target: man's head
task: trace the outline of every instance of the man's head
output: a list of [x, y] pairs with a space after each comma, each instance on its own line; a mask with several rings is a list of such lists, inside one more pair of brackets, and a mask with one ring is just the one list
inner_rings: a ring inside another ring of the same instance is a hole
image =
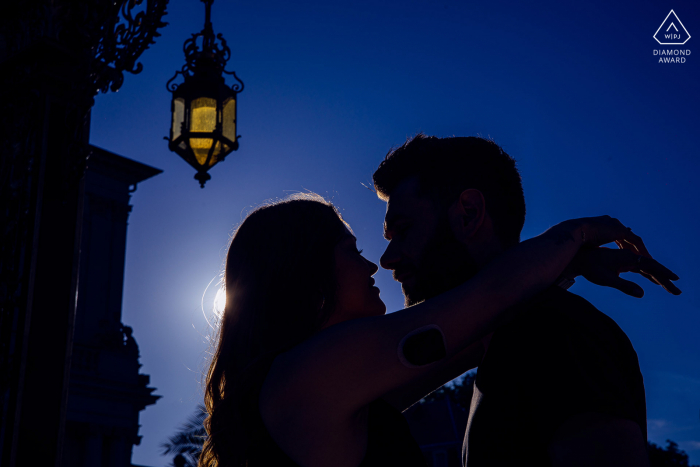
[[374, 187], [379, 197], [388, 202], [385, 220], [385, 236], [391, 241], [381, 260], [382, 267], [394, 270], [394, 277], [402, 283], [407, 305], [411, 305], [446, 291], [467, 280], [498, 253], [518, 243], [524, 222], [525, 206], [521, 180], [513, 159], [494, 142], [477, 137], [435, 138], [419, 134], [400, 147], [389, 152], [373, 175]]

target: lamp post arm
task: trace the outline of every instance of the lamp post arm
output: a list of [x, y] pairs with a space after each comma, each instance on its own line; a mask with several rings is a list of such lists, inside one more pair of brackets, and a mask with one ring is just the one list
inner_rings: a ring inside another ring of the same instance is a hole
[[212, 50], [214, 43], [215, 38], [213, 30], [213, 26], [211, 22], [211, 7], [213, 3], [213, 0], [201, 0], [205, 5], [205, 23], [203, 31], [203, 52], [207, 53]]
[[213, 0], [202, 0], [202, 1], [205, 5], [205, 27], [207, 27], [212, 28], [211, 21], [211, 7], [213, 3]]

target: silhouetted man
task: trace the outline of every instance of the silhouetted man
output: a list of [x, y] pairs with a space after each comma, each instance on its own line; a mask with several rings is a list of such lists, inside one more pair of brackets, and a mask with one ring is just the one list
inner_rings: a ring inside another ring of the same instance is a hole
[[[401, 397], [387, 399], [402, 410], [406, 408], [432, 389], [474, 367], [479, 365], [463, 448], [463, 463], [468, 467], [492, 466], [647, 465], [645, 394], [637, 357], [629, 340], [615, 323], [584, 299], [565, 290], [566, 281], [549, 288], [528, 303], [529, 312], [520, 314], [478, 345], [444, 363], [436, 364], [435, 373], [409, 390], [403, 387]], [[513, 159], [493, 142], [477, 137], [440, 139], [418, 135], [387, 155], [373, 176], [376, 192], [387, 204], [384, 230], [389, 243], [380, 263], [401, 283], [407, 306], [442, 293], [467, 280], [499, 254], [519, 242], [526, 212], [521, 180]], [[637, 293], [634, 285], [621, 279], [614, 286], [633, 295]]]

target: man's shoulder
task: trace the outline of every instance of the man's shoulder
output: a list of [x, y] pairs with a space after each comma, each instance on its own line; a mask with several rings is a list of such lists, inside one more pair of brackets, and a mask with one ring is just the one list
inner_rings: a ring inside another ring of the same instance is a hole
[[[477, 387], [499, 403], [521, 413], [523, 418], [529, 419], [540, 440], [549, 440], [555, 431], [565, 420], [578, 413], [596, 412], [635, 421], [646, 432], [644, 387], [637, 356], [629, 339], [616, 323], [584, 298], [564, 290], [551, 289], [533, 299], [514, 321], [495, 332], [477, 374]], [[516, 401], [515, 405], [508, 406], [509, 401]]]
[[517, 359], [527, 359], [536, 358], [540, 364], [550, 358], [555, 361], [574, 357], [591, 362], [609, 359], [615, 361], [617, 365], [638, 367], [637, 355], [628, 337], [615, 321], [582, 297], [554, 286], [530, 300], [527, 308], [510, 324], [497, 331], [492, 342], [501, 347], [501, 354], [518, 355]]
[[622, 346], [633, 347], [627, 336], [615, 321], [583, 297], [553, 286], [532, 299], [528, 309], [519, 317], [517, 325], [523, 326], [542, 339], [545, 333], [571, 333], [602, 342], [616, 343]]

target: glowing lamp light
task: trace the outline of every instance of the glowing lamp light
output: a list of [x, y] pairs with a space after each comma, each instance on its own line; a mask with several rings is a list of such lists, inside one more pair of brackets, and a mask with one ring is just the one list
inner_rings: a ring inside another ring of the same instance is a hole
[[[243, 90], [243, 84], [234, 72], [225, 71], [225, 67], [230, 55], [230, 50], [220, 33], [215, 37], [210, 19], [213, 0], [202, 0], [205, 5], [205, 27], [200, 33], [194, 34], [184, 44], [186, 63], [167, 83], [168, 90], [172, 92], [172, 121], [169, 140], [169, 149], [176, 153], [197, 170], [195, 177], [202, 187], [212, 177], [206, 172], [232, 152], [237, 150], [239, 145], [236, 124], [237, 94]], [[225, 82], [224, 74], [231, 75], [236, 81], [230, 88]], [[181, 74], [185, 81], [177, 85], [173, 82]]]

